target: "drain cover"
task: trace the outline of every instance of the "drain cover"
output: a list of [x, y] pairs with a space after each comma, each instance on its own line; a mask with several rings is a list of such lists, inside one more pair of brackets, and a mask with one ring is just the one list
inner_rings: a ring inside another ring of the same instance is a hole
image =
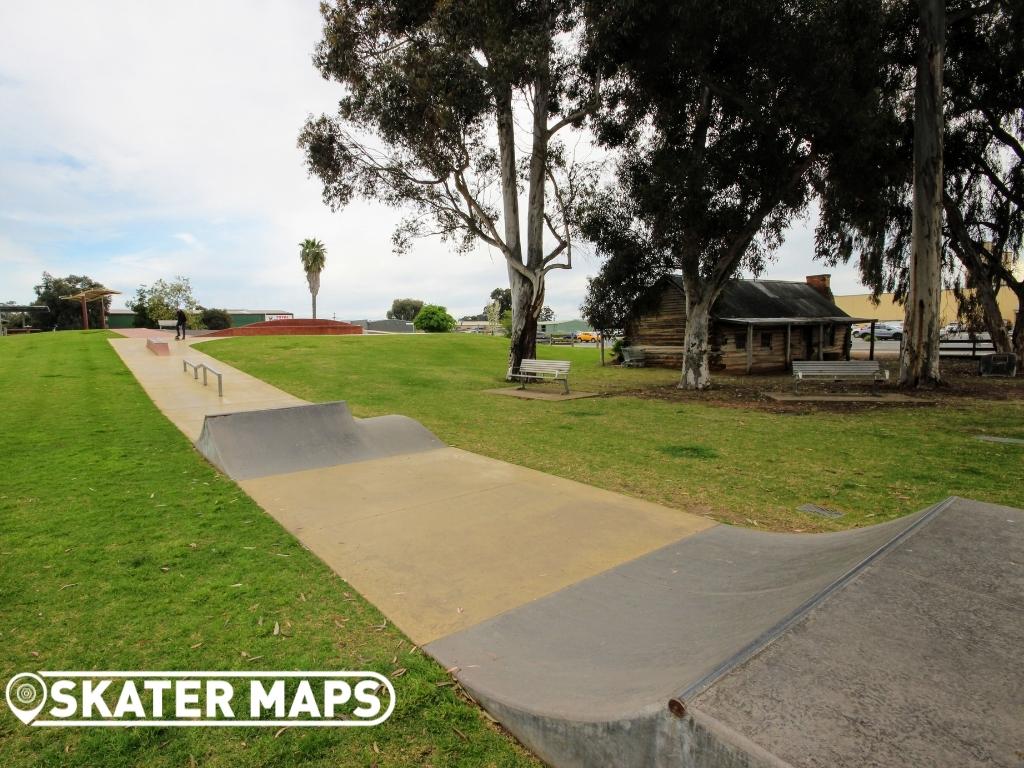
[[814, 514], [830, 518], [838, 518], [844, 516], [842, 512], [813, 504], [805, 504], [798, 507], [798, 511]]

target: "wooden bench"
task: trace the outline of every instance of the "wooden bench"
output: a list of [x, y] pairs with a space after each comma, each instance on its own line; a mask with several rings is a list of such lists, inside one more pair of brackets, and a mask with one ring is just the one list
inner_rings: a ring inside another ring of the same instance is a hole
[[175, 320], [158, 320], [157, 323], [159, 329], [164, 330], [177, 330], [177, 324]]
[[873, 387], [873, 392], [877, 394], [877, 386], [879, 381], [887, 381], [889, 377], [888, 371], [882, 369], [878, 361], [868, 361], [856, 360], [852, 361], [793, 361], [792, 366], [794, 378], [793, 391], [797, 394], [799, 382], [806, 380], [842, 381], [861, 380], [871, 380]]
[[166, 339], [156, 338], [151, 337], [147, 339], [147, 347], [149, 351], [159, 356], [170, 356], [170, 348]]
[[645, 354], [642, 348], [636, 347], [624, 347], [620, 350], [623, 358], [622, 367], [645, 367]]
[[523, 359], [517, 373], [510, 367], [507, 376], [507, 380], [517, 380], [521, 382], [520, 389], [525, 389], [526, 382], [559, 381], [563, 383], [565, 394], [569, 394], [568, 376], [571, 364], [569, 361], [538, 360], [534, 359]]

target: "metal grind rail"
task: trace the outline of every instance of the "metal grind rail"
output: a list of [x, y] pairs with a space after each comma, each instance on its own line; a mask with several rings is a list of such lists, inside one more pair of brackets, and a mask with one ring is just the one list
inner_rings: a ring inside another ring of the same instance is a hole
[[193, 376], [194, 380], [198, 380], [199, 372], [202, 371], [203, 377], [203, 385], [208, 386], [208, 373], [216, 376], [218, 384], [218, 396], [223, 398], [223, 384], [222, 373], [204, 363], [197, 364], [183, 359], [183, 372], [187, 373], [190, 367], [193, 372]]

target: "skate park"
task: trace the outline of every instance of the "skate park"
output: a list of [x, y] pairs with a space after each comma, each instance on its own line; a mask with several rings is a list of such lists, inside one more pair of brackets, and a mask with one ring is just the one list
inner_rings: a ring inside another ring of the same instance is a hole
[[[110, 342], [151, 398], [208, 459], [455, 676], [470, 695], [530, 749], [552, 765], [826, 765], [895, 764], [911, 755], [915, 764], [1011, 764], [1023, 702], [1012, 684], [1022, 673], [1015, 637], [1022, 607], [1020, 510], [954, 498], [886, 524], [830, 534], [776, 534], [743, 529], [446, 446], [417, 422], [399, 415], [355, 420], [343, 402], [309, 404], [201, 353], [202, 344], [173, 346], [168, 357], [153, 356], [139, 338]], [[181, 371], [183, 359], [212, 367], [225, 377], [224, 397]], [[950, 692], [974, 690], [975, 700], [950, 702]], [[856, 734], [878, 731], [887, 738], [869, 740]]]

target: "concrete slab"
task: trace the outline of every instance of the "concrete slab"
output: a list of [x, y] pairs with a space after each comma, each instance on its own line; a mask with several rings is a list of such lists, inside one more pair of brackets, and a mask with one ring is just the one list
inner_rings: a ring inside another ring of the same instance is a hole
[[1014, 445], [1024, 445], [1024, 439], [995, 436], [982, 435], [976, 437], [977, 440], [985, 442]]
[[1024, 747], [1024, 555], [1024, 510], [959, 499], [883, 558], [879, 558], [763, 652], [719, 681], [691, 704], [793, 766], [886, 766], [892, 768], [924, 766], [1020, 766]]
[[[146, 336], [140, 337], [110, 339], [109, 342], [160, 410], [193, 441], [199, 440], [205, 415], [300, 405], [306, 402], [207, 355], [192, 347], [193, 339], [168, 343], [170, 355], [157, 357], [146, 350]], [[216, 386], [204, 386], [182, 371], [183, 358], [198, 363], [205, 363], [224, 374], [224, 397], [219, 399]]]
[[1024, 733], [1024, 659], [1019, 652], [1024, 610], [1024, 511], [954, 499], [912, 517], [862, 530], [818, 535], [768, 534], [719, 526], [426, 646], [443, 665], [460, 667], [457, 674], [470, 693], [524, 743], [554, 766], [687, 766], [711, 768], [766, 766], [1017, 766]]
[[585, 398], [596, 397], [599, 393], [584, 392], [578, 391], [567, 394], [560, 392], [524, 389], [506, 387], [502, 388], [484, 390], [485, 393], [528, 399], [556, 401], [581, 399]]
[[446, 448], [415, 454], [240, 481], [245, 491], [420, 645], [473, 625], [716, 524], [710, 520], [456, 449]]
[[441, 448], [445, 445], [418, 422], [405, 416], [390, 415], [367, 419], [355, 419], [344, 402], [339, 401], [207, 416], [196, 448], [212, 463], [235, 480], [239, 480], [362, 461]]
[[862, 394], [797, 394], [782, 392], [764, 392], [766, 396], [774, 400], [782, 402], [866, 402], [882, 404], [901, 404], [934, 405], [932, 401], [924, 400], [897, 393], [883, 393], [878, 395]]

